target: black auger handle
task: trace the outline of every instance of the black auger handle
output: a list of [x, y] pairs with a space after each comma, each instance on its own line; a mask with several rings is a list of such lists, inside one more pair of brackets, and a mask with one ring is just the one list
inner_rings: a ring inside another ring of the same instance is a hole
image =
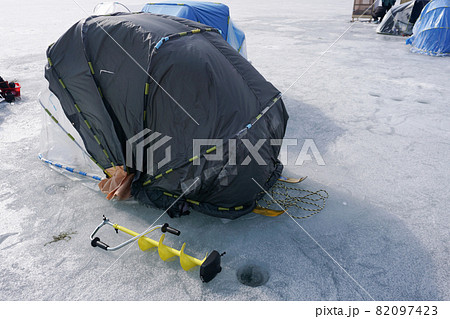
[[180, 231], [172, 227], [170, 227], [168, 223], [165, 223], [161, 228], [161, 230], [163, 233], [168, 232], [177, 236], [178, 236], [182, 233]]
[[91, 242], [91, 245], [94, 247], [98, 247], [102, 249], [107, 250], [107, 248], [110, 246], [105, 243], [101, 241], [99, 237], [95, 237]]

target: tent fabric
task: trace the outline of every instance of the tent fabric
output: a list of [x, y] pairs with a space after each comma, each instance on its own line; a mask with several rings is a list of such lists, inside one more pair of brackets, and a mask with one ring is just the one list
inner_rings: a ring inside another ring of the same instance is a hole
[[[264, 193], [258, 184], [267, 190], [276, 182], [283, 168], [278, 159], [280, 146], [265, 142], [257, 151], [266, 164], [259, 164], [244, 143], [255, 145], [262, 139], [280, 140], [284, 137], [288, 116], [278, 90], [263, 78], [254, 67], [225, 41], [216, 29], [182, 18], [144, 13], [116, 13], [109, 16], [92, 16], [75, 24], [47, 50], [48, 63], [45, 70], [45, 76], [49, 83], [49, 89], [56, 95], [70, 124], [79, 134], [87, 151], [103, 170], [123, 165], [127, 174], [134, 174], [130, 194], [143, 203], [166, 209], [178, 199], [177, 205], [190, 205], [198, 211], [214, 216], [233, 219], [253, 211], [257, 201]], [[194, 148], [192, 139], [215, 139], [222, 142], [224, 157], [218, 161], [207, 160], [205, 155], [210, 146], [202, 146], [197, 161], [193, 161]], [[149, 141], [157, 135], [165, 140], [164, 147], [155, 148]], [[141, 138], [134, 141], [143, 147], [127, 151], [128, 141], [137, 137]], [[168, 148], [171, 155], [170, 160], [164, 162]]]
[[[58, 163], [63, 163], [67, 166], [71, 167], [75, 167], [79, 170], [97, 176], [101, 176], [102, 170], [90, 159], [90, 155], [87, 152], [82, 139], [78, 132], [71, 123], [65, 114], [63, 109], [57, 97], [47, 89], [39, 94], [39, 104], [46, 109], [42, 111], [42, 126], [39, 149], [43, 158], [50, 159]], [[73, 142], [69, 143], [69, 135]]]
[[126, 6], [121, 3], [117, 2], [101, 2], [96, 5], [93, 10], [93, 13], [97, 15], [104, 15], [113, 13], [118, 12], [131, 12]]
[[377, 33], [384, 34], [392, 35], [409, 36], [413, 34], [413, 27], [423, 8], [430, 0], [413, 0], [393, 7], [389, 10], [380, 24], [377, 29]]
[[412, 10], [414, 6], [415, 1], [410, 1], [393, 7], [387, 12], [382, 21], [377, 28], [377, 33], [383, 34], [394, 35], [400, 35], [402, 36], [407, 35], [411, 35], [412, 33], [413, 24], [409, 22], [410, 20]]
[[147, 3], [142, 10], [144, 12], [148, 12], [158, 14], [165, 14], [179, 17], [202, 23], [220, 29], [225, 40], [227, 39], [228, 31], [228, 26], [229, 10], [228, 6], [219, 3], [199, 2], [190, 2], [176, 3], [165, 2], [161, 3]]
[[446, 56], [450, 55], [450, 0], [433, 0], [424, 7], [419, 18], [416, 22], [413, 29], [413, 36], [412, 36], [406, 40], [406, 44], [412, 45], [411, 51], [428, 55], [441, 56]]
[[230, 18], [229, 10], [228, 6], [220, 3], [191, 1], [181, 3], [177, 2], [148, 3], [143, 7], [142, 12], [158, 14], [169, 15], [187, 19], [197, 22], [219, 29], [223, 37], [228, 43], [245, 57], [246, 57], [245, 39], [245, 33], [235, 25]]

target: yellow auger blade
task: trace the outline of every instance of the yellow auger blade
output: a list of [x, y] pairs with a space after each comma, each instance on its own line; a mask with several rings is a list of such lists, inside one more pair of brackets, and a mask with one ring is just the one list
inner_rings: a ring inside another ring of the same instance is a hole
[[[184, 243], [180, 251], [173, 248], [165, 245], [163, 242], [165, 238], [165, 234], [162, 235], [159, 240], [159, 242], [145, 236], [140, 237], [138, 240], [138, 244], [141, 250], [144, 251], [156, 247], [158, 248], [158, 253], [161, 259], [165, 261], [175, 256], [180, 257], [180, 263], [182, 267], [186, 271], [196, 266], [201, 266], [205, 260], [206, 260], [207, 256], [202, 260], [195, 258], [184, 253], [186, 243]], [[116, 229], [126, 233], [134, 237], [135, 236], [139, 235], [139, 234], [122, 226], [115, 224], [114, 227]]]
[[202, 260], [195, 258], [184, 253], [184, 248], [185, 250], [186, 243], [184, 243], [181, 248], [179, 258], [180, 256], [180, 263], [182, 268], [186, 271], [187, 271], [196, 266], [201, 266], [205, 260], [206, 260], [207, 256]]
[[274, 210], [265, 208], [258, 206], [255, 208], [254, 208], [252, 212], [255, 213], [265, 216], [271, 217], [275, 217], [280, 215], [284, 213], [286, 211], [280, 210]]
[[[177, 250], [164, 244], [165, 234], [160, 237], [159, 241], [143, 236], [157, 229], [161, 229], [163, 233], [168, 232], [178, 236], [180, 231], [170, 226], [166, 223], [162, 225], [158, 225], [150, 228], [141, 234], [135, 232], [117, 224], [113, 224], [103, 215], [103, 221], [94, 231], [90, 237], [92, 247], [98, 247], [107, 251], [115, 251], [137, 240], [141, 250], [145, 251], [152, 248], [158, 248], [158, 253], [161, 259], [165, 261], [175, 256], [179, 256], [181, 267], [186, 271], [200, 265], [200, 277], [203, 282], [209, 282], [222, 270], [221, 265], [221, 258], [225, 253], [225, 252], [221, 254], [215, 250], [205, 256], [204, 260], [200, 260], [185, 253], [186, 243], [183, 244], [181, 250]], [[121, 231], [130, 235], [133, 237], [119, 245], [112, 247], [101, 241], [99, 237], [94, 237], [100, 228], [105, 225], [111, 226], [117, 231]]]
[[306, 179], [307, 177], [307, 176], [299, 178], [292, 178], [288, 177], [280, 176], [278, 180], [279, 181], [289, 183], [299, 183]]
[[143, 236], [144, 237], [139, 238], [138, 243], [139, 246], [142, 251], [145, 251], [152, 248], [158, 247], [158, 242], [147, 237]]
[[177, 256], [179, 256], [179, 251], [171, 247], [164, 245], [163, 242], [165, 238], [165, 234], [163, 234], [160, 238], [158, 245], [158, 253], [160, 257], [163, 261], [165, 261], [172, 257]]

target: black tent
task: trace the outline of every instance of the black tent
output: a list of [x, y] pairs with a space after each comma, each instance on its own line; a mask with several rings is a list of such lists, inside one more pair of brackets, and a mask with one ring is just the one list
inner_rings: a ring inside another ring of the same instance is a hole
[[[92, 16], [75, 24], [55, 43], [47, 49], [48, 63], [44, 72], [51, 91], [57, 96], [66, 116], [82, 138], [86, 149], [96, 163], [106, 172], [113, 167], [122, 167], [128, 176], [132, 176], [132, 195], [140, 201], [161, 208], [168, 208], [177, 200], [172, 210], [174, 215], [184, 213], [189, 206], [209, 215], [233, 219], [250, 212], [255, 208], [257, 199], [264, 194], [259, 185], [269, 190], [281, 174], [282, 166], [278, 159], [280, 145], [269, 141], [283, 139], [288, 117], [279, 91], [263, 78], [252, 65], [227, 43], [216, 29], [186, 19], [145, 13], [117, 13], [109, 16]], [[249, 146], [258, 145], [258, 153], [265, 163], [255, 160]], [[204, 141], [196, 152], [193, 140], [208, 139]], [[219, 159], [207, 159], [215, 154]]]

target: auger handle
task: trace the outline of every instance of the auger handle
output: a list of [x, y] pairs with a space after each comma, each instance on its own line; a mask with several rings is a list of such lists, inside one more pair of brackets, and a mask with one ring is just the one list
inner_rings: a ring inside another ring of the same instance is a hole
[[[103, 221], [96, 228], [90, 236], [91, 242], [92, 247], [98, 247], [105, 250], [110, 251], [114, 251], [119, 249], [137, 240], [143, 236], [156, 229], [163, 227], [165, 225], [157, 225], [152, 227], [148, 229], [144, 232], [140, 234], [126, 229], [125, 228], [112, 223], [103, 214]], [[114, 228], [117, 232], [119, 227], [123, 231], [133, 236], [134, 237], [116, 246], [112, 247], [105, 243], [101, 241], [99, 237], [93, 237], [104, 225], [108, 225]], [[181, 233], [177, 230], [167, 226], [167, 231], [178, 235]]]
[[105, 250], [108, 250], [109, 245], [108, 245], [105, 243], [101, 241], [99, 237], [94, 238], [91, 242], [91, 245], [94, 247], [98, 247]]
[[102, 223], [98, 225], [91, 235], [90, 237], [91, 241], [91, 246], [94, 247], [98, 247], [105, 250], [108, 250], [109, 245], [101, 241], [99, 237], [95, 237], [94, 239], [94, 235], [105, 225], [112, 225], [110, 226], [114, 225], [103, 215], [103, 219]]
[[178, 236], [182, 233], [180, 231], [172, 227], [170, 227], [168, 223], [166, 223], [162, 225], [161, 230], [163, 233], [168, 232], [177, 236]]

